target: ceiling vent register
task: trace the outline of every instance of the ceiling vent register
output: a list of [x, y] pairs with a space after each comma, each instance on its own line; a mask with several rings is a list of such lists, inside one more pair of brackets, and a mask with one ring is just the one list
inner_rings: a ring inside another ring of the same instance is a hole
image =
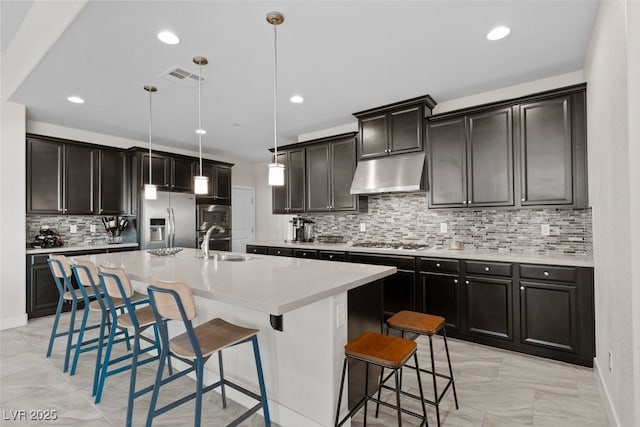
[[[175, 66], [166, 71], [159, 76], [164, 79], [178, 84], [182, 86], [194, 88], [198, 86], [198, 82], [200, 78], [198, 74], [192, 73], [182, 68]], [[202, 78], [202, 83], [206, 79]]]

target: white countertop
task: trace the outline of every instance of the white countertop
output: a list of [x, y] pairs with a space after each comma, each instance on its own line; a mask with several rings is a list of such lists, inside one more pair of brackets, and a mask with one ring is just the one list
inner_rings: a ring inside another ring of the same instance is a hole
[[197, 257], [199, 251], [195, 249], [185, 249], [174, 256], [155, 256], [144, 251], [138, 251], [80, 256], [78, 258], [91, 261], [98, 266], [117, 267], [124, 268], [131, 279], [146, 282], [149, 276], [161, 280], [186, 282], [192, 289], [194, 295], [244, 307], [274, 315], [279, 315], [393, 274], [397, 271], [395, 267], [391, 267], [326, 261], [250, 254], [250, 260], [239, 262], [208, 260]]
[[265, 246], [336, 251], [398, 255], [407, 255], [417, 257], [430, 257], [510, 262], [583, 267], [594, 267], [593, 259], [585, 256], [527, 253], [517, 253], [513, 252], [505, 253], [493, 251], [472, 249], [452, 250], [445, 248], [432, 248], [424, 250], [415, 250], [384, 248], [373, 248], [352, 246], [345, 243], [338, 244], [322, 243], [286, 243], [282, 241], [259, 241], [246, 243], [250, 245]]
[[85, 251], [107, 249], [114, 249], [132, 247], [138, 248], [139, 244], [134, 242], [135, 243], [122, 243], [108, 244], [86, 245], [65, 245], [60, 247], [43, 249], [29, 248], [26, 249], [26, 255], [49, 253], [56, 253], [76, 251]]

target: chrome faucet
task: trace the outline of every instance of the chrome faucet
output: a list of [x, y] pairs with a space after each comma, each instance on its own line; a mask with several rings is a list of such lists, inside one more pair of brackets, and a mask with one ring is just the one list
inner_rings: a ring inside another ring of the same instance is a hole
[[212, 225], [207, 231], [203, 240], [201, 244], [201, 248], [203, 253], [204, 258], [208, 258], [209, 256], [209, 245], [210, 237], [213, 231], [217, 229], [217, 230], [221, 232], [227, 231], [223, 228], [217, 225]]

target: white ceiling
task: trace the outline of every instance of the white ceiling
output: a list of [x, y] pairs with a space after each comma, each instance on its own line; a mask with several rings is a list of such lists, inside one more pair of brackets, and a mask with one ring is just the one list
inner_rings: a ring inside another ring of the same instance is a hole
[[[285, 21], [278, 29], [279, 96], [278, 111], [279, 144], [295, 143], [297, 135], [353, 122], [354, 112], [426, 94], [441, 102], [507, 86], [581, 70], [597, 8], [597, 0], [442, 1], [295, 1], [90, 1], [15, 92], [10, 100], [27, 106], [28, 119], [143, 141], [147, 140], [148, 97], [142, 86], [153, 83], [159, 90], [154, 99], [154, 142], [186, 150], [197, 150], [197, 92], [158, 77], [174, 65], [198, 73], [191, 57], [203, 54], [210, 62], [202, 71], [207, 82], [202, 87], [203, 127], [209, 131], [203, 140], [203, 152], [248, 161], [268, 160], [267, 149], [273, 145], [273, 28], [264, 20], [267, 12], [279, 9], [285, 16]], [[25, 6], [8, 7], [14, 2], [2, 0], [2, 48], [23, 17]], [[493, 27], [500, 24], [512, 27], [510, 37], [491, 43], [484, 36]], [[158, 42], [156, 33], [169, 28], [181, 37], [181, 43], [173, 47]], [[84, 105], [70, 104], [65, 98], [75, 94], [87, 99]], [[305, 96], [304, 104], [291, 104], [288, 99], [294, 92]]]

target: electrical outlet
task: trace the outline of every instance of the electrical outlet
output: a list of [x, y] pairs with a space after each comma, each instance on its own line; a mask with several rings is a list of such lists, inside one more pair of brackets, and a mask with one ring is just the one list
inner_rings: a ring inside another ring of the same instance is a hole
[[608, 368], [610, 373], [612, 373], [613, 369], [613, 357], [612, 352], [613, 351], [609, 350], [608, 355]]
[[91, 233], [95, 233], [96, 231], [96, 225], [92, 224], [91, 226], [90, 224], [90, 231]]
[[447, 223], [440, 223], [440, 233], [447, 233], [448, 227]]
[[541, 235], [544, 236], [549, 236], [550, 234], [550, 225], [548, 224], [541, 224]]
[[77, 225], [70, 225], [70, 233], [76, 233], [78, 232], [77, 227]]
[[338, 304], [336, 308], [336, 328], [340, 328], [344, 326], [346, 322], [346, 311], [345, 304]]
[[365, 232], [366, 230], [366, 223], [362, 222], [361, 222], [359, 226], [361, 232]]

